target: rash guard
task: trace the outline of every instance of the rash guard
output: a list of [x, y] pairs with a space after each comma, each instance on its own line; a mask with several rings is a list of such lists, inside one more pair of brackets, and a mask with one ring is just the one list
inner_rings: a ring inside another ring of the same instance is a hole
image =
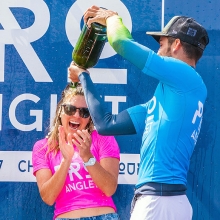
[[101, 99], [97, 93], [89, 75], [85, 73], [80, 74], [79, 78], [84, 89], [86, 99], [92, 118], [99, 133], [107, 135], [120, 135], [142, 133], [142, 143], [140, 149], [140, 160], [137, 188], [141, 187], [146, 183], [152, 182], [170, 184], [187, 184], [187, 174], [189, 167], [191, 156], [199, 134], [202, 122], [203, 107], [207, 94], [207, 89], [201, 77], [194, 68], [182, 61], [171, 57], [163, 57], [158, 55], [148, 48], [135, 42], [121, 20], [118, 16], [113, 16], [108, 19], [108, 39], [113, 48], [121, 55], [141, 70], [145, 74], [158, 79], [159, 83], [152, 98], [145, 103], [132, 107], [121, 112], [117, 115], [113, 115], [105, 109]]

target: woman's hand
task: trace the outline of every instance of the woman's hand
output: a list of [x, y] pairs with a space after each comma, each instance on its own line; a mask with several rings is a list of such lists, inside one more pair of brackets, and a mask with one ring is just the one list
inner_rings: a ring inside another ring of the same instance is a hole
[[74, 154], [74, 149], [72, 143], [72, 134], [69, 133], [67, 136], [67, 141], [65, 138], [65, 132], [63, 126], [60, 125], [58, 128], [59, 132], [59, 145], [61, 153], [62, 153], [63, 159], [71, 162], [72, 158]]
[[58, 137], [59, 135], [59, 145], [61, 153], [63, 157], [63, 158], [55, 173], [53, 175], [49, 168], [39, 169], [36, 173], [37, 182], [40, 194], [42, 199], [45, 203], [49, 205], [53, 205], [62, 189], [64, 185], [69, 169], [72, 158], [74, 154], [74, 149], [72, 143], [72, 134], [68, 134], [66, 142], [65, 135], [65, 134], [63, 126], [59, 126], [58, 128], [59, 132]]
[[72, 139], [72, 142], [78, 147], [80, 156], [84, 162], [87, 162], [93, 156], [90, 150], [91, 145], [92, 141], [91, 136], [88, 132], [87, 130], [78, 130], [77, 133], [73, 133], [74, 139]]
[[[105, 157], [98, 161], [92, 166], [87, 166], [86, 168], [88, 171], [94, 182], [100, 190], [108, 196], [112, 196], [115, 192], [117, 187], [117, 183], [119, 170], [119, 160], [116, 158], [109, 157]], [[88, 162], [90, 158], [94, 157], [91, 152], [90, 148], [91, 148], [92, 139], [90, 134], [89, 134], [87, 130], [81, 130], [83, 131], [78, 130], [77, 133], [73, 133], [74, 139], [71, 141], [78, 147], [80, 155], [80, 156], [84, 162]]]
[[78, 82], [79, 80], [79, 78], [78, 78], [81, 73], [84, 72], [85, 72], [89, 74], [88, 70], [83, 69], [75, 65], [74, 62], [71, 62], [71, 63], [68, 69], [68, 78], [73, 82]]

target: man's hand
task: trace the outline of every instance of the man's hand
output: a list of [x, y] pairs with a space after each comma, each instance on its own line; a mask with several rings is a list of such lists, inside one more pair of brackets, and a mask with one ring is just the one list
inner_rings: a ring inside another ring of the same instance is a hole
[[89, 28], [91, 25], [91, 23], [96, 22], [105, 26], [106, 26], [106, 19], [109, 17], [116, 15], [118, 15], [118, 13], [113, 11], [102, 8], [95, 6], [93, 6], [88, 9], [87, 10], [84, 15], [84, 21], [88, 26]]
[[81, 73], [83, 72], [87, 72], [89, 75], [89, 72], [87, 70], [80, 68], [73, 63], [75, 62], [71, 62], [71, 63], [68, 69], [68, 78], [73, 82], [78, 82], [79, 80], [79, 78], [78, 78]]

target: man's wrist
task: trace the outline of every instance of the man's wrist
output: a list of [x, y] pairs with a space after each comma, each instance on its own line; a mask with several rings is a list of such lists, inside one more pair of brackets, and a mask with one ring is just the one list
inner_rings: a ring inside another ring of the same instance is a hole
[[78, 78], [80, 81], [80, 76], [82, 75], [87, 76], [85, 75], [89, 75], [89, 73], [85, 71], [82, 72], [78, 74]]
[[118, 15], [118, 13], [117, 12], [109, 11], [109, 13], [105, 16], [105, 20], [107, 24], [107, 19], [110, 17], [112, 17], [116, 15], [117, 17]]

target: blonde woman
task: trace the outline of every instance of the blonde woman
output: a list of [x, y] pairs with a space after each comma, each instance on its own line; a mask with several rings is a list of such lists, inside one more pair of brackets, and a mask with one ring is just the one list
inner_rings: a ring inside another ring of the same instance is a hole
[[118, 176], [119, 168], [119, 158], [120, 154], [118, 144], [113, 136], [102, 136], [98, 134], [94, 128], [84, 96], [84, 93], [80, 84], [69, 84], [62, 94], [62, 98], [57, 106], [55, 119], [52, 127], [47, 137], [36, 142], [33, 148], [33, 153], [32, 157], [33, 163], [33, 172], [36, 177], [39, 190], [42, 199], [46, 204], [51, 205], [55, 204], [54, 219], [77, 219], [90, 220], [88, 219], [99, 220], [111, 219], [117, 220], [119, 219], [114, 202], [111, 197], [116, 192]]

